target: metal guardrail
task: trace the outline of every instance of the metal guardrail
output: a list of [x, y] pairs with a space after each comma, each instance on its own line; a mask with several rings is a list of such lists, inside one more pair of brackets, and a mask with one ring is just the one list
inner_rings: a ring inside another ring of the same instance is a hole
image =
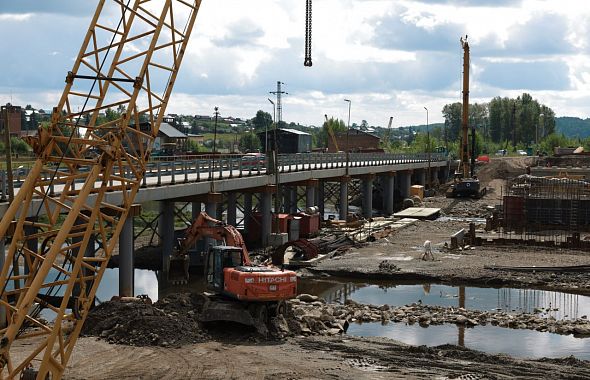
[[[167, 184], [186, 183], [192, 181], [206, 181], [264, 175], [269, 173], [268, 157], [263, 159], [239, 154], [230, 154], [228, 155], [205, 155], [162, 157], [155, 157], [148, 162], [142, 186], [147, 186], [148, 178], [156, 178], [156, 186]], [[346, 153], [303, 153], [299, 154], [279, 154], [279, 173], [285, 173], [311, 170], [345, 168], [347, 164]], [[383, 153], [349, 153], [349, 167], [364, 167], [428, 162], [428, 154], [424, 153], [416, 154], [405, 154]], [[32, 164], [21, 166], [13, 170], [14, 187], [19, 188], [28, 174]], [[5, 170], [0, 170], [0, 202], [7, 199], [7, 176]], [[445, 154], [434, 153], [430, 155], [430, 162], [447, 161]], [[53, 189], [50, 189], [50, 195], [53, 195]]]

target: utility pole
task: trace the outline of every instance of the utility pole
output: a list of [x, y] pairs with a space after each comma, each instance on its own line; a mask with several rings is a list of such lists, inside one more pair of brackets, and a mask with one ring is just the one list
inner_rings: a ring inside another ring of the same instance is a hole
[[[265, 153], [268, 157], [268, 127], [266, 124], [265, 129]], [[276, 116], [276, 112], [275, 103], [269, 98], [267, 98], [270, 103], [272, 104], [273, 108], [273, 124], [277, 123], [276, 122], [275, 120]]]
[[[280, 81], [277, 81], [277, 87], [276, 91], [268, 92], [275, 95], [276, 95], [276, 112], [278, 120], [275, 120], [275, 123], [273, 133], [273, 139], [272, 160], [275, 178], [275, 190], [276, 190], [274, 202], [275, 220], [275, 229], [278, 234], [279, 232], [279, 223], [280, 201], [280, 190], [279, 186], [280, 182], [279, 177], [279, 163], [278, 158], [279, 150], [277, 133], [277, 129], [282, 120], [282, 102], [281, 98], [283, 94], [287, 95], [288, 93], [282, 90], [281, 85], [286, 84]], [[273, 113], [275, 113], [275, 106], [273, 102]]]
[[350, 175], [349, 174], [349, 151], [350, 153], [349, 144], [349, 140], [350, 124], [351, 104], [351, 100], [347, 99], [344, 99], [345, 102], [348, 102], [348, 120], [346, 138], [346, 176]]
[[426, 116], [427, 136], [427, 143], [428, 163], [428, 181], [427, 181], [429, 190], [431, 187], [431, 154], [430, 143], [429, 122], [429, 112], [427, 107], [423, 107], [426, 111]]
[[6, 156], [6, 165], [7, 187], [9, 204], [13, 201], [14, 197], [13, 170], [12, 169], [11, 145], [10, 134], [10, 114], [12, 110], [13, 106], [9, 103], [3, 107], [4, 125], [4, 133]]

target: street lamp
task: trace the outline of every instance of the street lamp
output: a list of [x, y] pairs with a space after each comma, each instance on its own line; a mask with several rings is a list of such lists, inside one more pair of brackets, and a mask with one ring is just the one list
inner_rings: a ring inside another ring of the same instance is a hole
[[350, 124], [351, 104], [351, 100], [347, 99], [344, 99], [345, 102], [348, 102], [348, 120], [346, 138], [346, 175], [348, 175], [349, 169], [349, 138]]
[[[266, 124], [265, 129], [265, 154], [268, 155], [268, 127]], [[267, 98], [269, 102], [273, 105], [273, 125], [275, 122], [276, 112], [275, 103], [269, 98]]]
[[545, 133], [545, 117], [544, 113], [540, 113], [539, 118], [543, 119], [542, 120], [542, 126], [541, 135], [541, 139], [544, 137]]
[[429, 120], [428, 116], [429, 112], [427, 107], [423, 107], [426, 111], [426, 116], [427, 136], [427, 143], [428, 163], [428, 186], [430, 189], [431, 185], [431, 166], [430, 168], [431, 162], [430, 144], [429, 125]]

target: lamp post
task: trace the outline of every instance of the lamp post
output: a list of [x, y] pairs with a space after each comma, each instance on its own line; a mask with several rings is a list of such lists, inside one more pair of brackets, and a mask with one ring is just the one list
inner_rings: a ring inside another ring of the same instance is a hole
[[[266, 124], [265, 129], [265, 154], [268, 155], [268, 127]], [[276, 112], [275, 103], [269, 98], [267, 98], [269, 102], [273, 105], [273, 125], [275, 122]]]
[[423, 107], [426, 111], [426, 116], [427, 136], [427, 143], [428, 163], [428, 188], [432, 187], [431, 186], [431, 158], [430, 145], [429, 124], [429, 112], [427, 107]]
[[541, 135], [541, 139], [544, 137], [545, 133], [545, 117], [544, 113], [540, 113], [539, 118], [543, 119], [542, 120], [542, 126]]
[[346, 138], [346, 174], [348, 177], [349, 171], [349, 150], [350, 152], [349, 145], [349, 138], [350, 124], [351, 104], [351, 100], [347, 99], [344, 99], [345, 102], [348, 102], [348, 120]]

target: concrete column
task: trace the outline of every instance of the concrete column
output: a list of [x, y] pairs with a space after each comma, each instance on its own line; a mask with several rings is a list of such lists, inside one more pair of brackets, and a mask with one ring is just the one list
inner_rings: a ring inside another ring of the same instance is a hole
[[235, 192], [231, 192], [227, 194], [228, 209], [227, 207], [227, 223], [233, 226], [237, 226], [237, 214], [236, 199], [237, 197]]
[[367, 219], [372, 217], [373, 197], [373, 186], [374, 176], [370, 175], [363, 177], [362, 182], [362, 208], [363, 216]]
[[417, 181], [419, 185], [426, 186], [427, 182], [427, 174], [428, 170], [426, 169], [421, 169], [423, 170], [419, 170], [417, 174]]
[[244, 200], [244, 231], [246, 234], [249, 232], [251, 220], [252, 210], [252, 194], [250, 193], [245, 193], [243, 194]]
[[440, 183], [440, 176], [439, 171], [440, 173], [439, 167], [434, 167], [432, 168], [431, 177], [431, 182], [434, 187]]
[[316, 190], [314, 185], [310, 184], [309, 183], [306, 187], [306, 207], [312, 207], [316, 205], [315, 198], [315, 194]]
[[[4, 238], [0, 238], [0, 268], [4, 267], [6, 257], [5, 248], [5, 240]], [[0, 328], [4, 328], [7, 324], [7, 320], [6, 311], [5, 307], [0, 305]]]
[[[208, 215], [212, 217], [212, 218], [219, 219], [218, 214], [217, 216], [218, 209], [218, 205], [215, 201], [209, 200], [205, 205], [205, 211]], [[205, 245], [205, 250], [209, 250], [209, 246], [213, 246], [216, 245], [216, 241], [213, 239], [208, 237], [204, 239]]]
[[346, 220], [348, 213], [348, 183], [350, 179], [349, 177], [343, 177], [340, 182], [339, 211], [339, 220]]
[[261, 241], [263, 247], [268, 247], [269, 237], [271, 233], [271, 219], [272, 193], [267, 191], [261, 194], [261, 198], [260, 209], [262, 214], [261, 233]]
[[298, 213], [297, 200], [297, 192], [298, 188], [297, 186], [293, 186], [291, 187], [290, 188], [290, 200], [289, 205], [290, 203], [290, 208], [289, 213], [294, 214]]
[[391, 172], [381, 177], [382, 182], [383, 194], [383, 209], [384, 213], [388, 215], [392, 215], [394, 210], [394, 202], [395, 180], [395, 173]]
[[400, 188], [399, 186], [401, 196], [404, 198], [408, 198], [410, 195], [411, 181], [412, 173], [409, 171], [405, 171], [403, 172], [399, 172], [398, 174], [399, 178]]
[[174, 240], [174, 202], [169, 200], [160, 201], [160, 217], [158, 223], [159, 232], [162, 242], [162, 265], [163, 271], [167, 271], [169, 258], [173, 251], [175, 243]]
[[321, 219], [324, 219], [325, 213], [325, 182], [323, 181], [319, 181], [318, 186], [318, 190], [316, 193], [317, 197], [317, 204], [318, 206]]
[[191, 203], [192, 215], [192, 220], [194, 221], [198, 216], [200, 214], [202, 205], [201, 202], [193, 202]]
[[119, 296], [124, 297], [134, 297], [134, 259], [133, 218], [132, 216], [128, 216], [125, 221], [119, 237]]

